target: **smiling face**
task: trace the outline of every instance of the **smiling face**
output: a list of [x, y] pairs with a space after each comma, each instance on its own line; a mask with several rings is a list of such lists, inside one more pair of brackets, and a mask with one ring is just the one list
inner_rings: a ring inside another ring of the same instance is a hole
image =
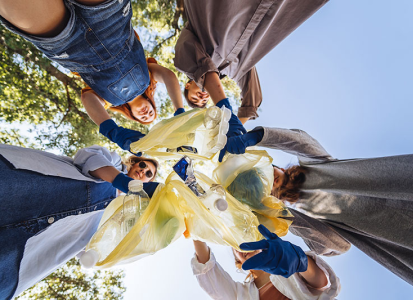
[[282, 185], [284, 180], [285, 174], [285, 169], [281, 168], [278, 168], [274, 166], [273, 168], [274, 174], [274, 180], [272, 189], [271, 193], [272, 195], [276, 194], [275, 191], [279, 189]]
[[210, 96], [207, 92], [203, 92], [196, 84], [194, 81], [191, 81], [186, 84], [185, 88], [187, 91], [187, 101], [191, 102], [194, 105], [201, 108], [205, 107], [208, 101]]
[[144, 96], [140, 95], [133, 100], [129, 102], [128, 103], [130, 107], [132, 115], [138, 120], [145, 123], [150, 122], [154, 120], [156, 116], [154, 107], [152, 105], [149, 100], [147, 100]]
[[154, 177], [154, 174], [156, 174], [156, 167], [152, 162], [148, 161], [141, 161], [133, 164], [128, 173], [128, 176], [136, 180], [140, 180], [143, 182], [147, 182], [151, 181]]

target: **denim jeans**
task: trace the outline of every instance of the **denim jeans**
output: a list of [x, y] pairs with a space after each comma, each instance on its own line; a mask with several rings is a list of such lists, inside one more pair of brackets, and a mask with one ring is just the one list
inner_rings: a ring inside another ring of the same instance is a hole
[[68, 23], [63, 31], [55, 37], [38, 37], [25, 33], [0, 16], [0, 20], [6, 28], [30, 41], [50, 59], [73, 72], [78, 72], [86, 83], [101, 97], [116, 106], [131, 101], [137, 96], [143, 94], [149, 84], [150, 80], [148, 69], [143, 48], [139, 40], [135, 37], [131, 22], [132, 12], [130, 0], [109, 0], [96, 6], [85, 6], [78, 3], [74, 0], [63, 0], [70, 15]]
[[26, 170], [16, 169], [1, 156], [0, 157], [0, 263], [0, 299], [9, 299], [13, 295], [18, 283], [20, 263], [23, 256], [24, 248], [28, 239], [44, 230], [53, 223], [68, 216], [86, 213], [96, 210], [104, 209], [116, 196], [116, 189], [109, 183], [98, 183], [82, 181], [59, 177], [49, 176]]

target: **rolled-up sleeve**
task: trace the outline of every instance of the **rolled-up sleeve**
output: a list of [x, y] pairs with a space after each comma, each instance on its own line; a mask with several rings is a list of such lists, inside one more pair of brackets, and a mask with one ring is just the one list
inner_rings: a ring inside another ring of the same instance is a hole
[[198, 262], [196, 255], [192, 258], [191, 263], [193, 273], [196, 277], [199, 284], [204, 291], [213, 299], [217, 300], [240, 299], [258, 299], [258, 291], [255, 286], [251, 283], [242, 284], [242, 283], [234, 281], [231, 277], [216, 261], [212, 252], [210, 252], [210, 260], [204, 264]]
[[314, 288], [304, 281], [299, 273], [294, 274], [288, 278], [283, 278], [285, 277], [271, 275], [270, 279], [274, 286], [283, 294], [290, 299], [316, 300], [327, 300], [334, 299], [339, 294], [341, 287], [339, 279], [336, 275], [333, 270], [324, 260], [317, 256], [314, 252], [309, 251], [305, 254], [312, 258], [316, 264], [324, 273], [328, 280], [327, 285], [319, 289]]
[[74, 164], [81, 170], [82, 174], [89, 177], [94, 178], [89, 172], [94, 171], [98, 169], [103, 167], [112, 166], [124, 173], [126, 172], [126, 166], [122, 165], [121, 158], [117, 153], [110, 151], [104, 147], [95, 145], [93, 146], [81, 149], [77, 152], [74, 158]]
[[252, 120], [259, 117], [257, 111], [262, 102], [262, 93], [258, 75], [257, 71], [255, 67], [254, 67], [239, 80], [237, 84], [241, 89], [241, 105], [238, 110], [238, 114], [237, 114], [239, 118], [248, 118]]

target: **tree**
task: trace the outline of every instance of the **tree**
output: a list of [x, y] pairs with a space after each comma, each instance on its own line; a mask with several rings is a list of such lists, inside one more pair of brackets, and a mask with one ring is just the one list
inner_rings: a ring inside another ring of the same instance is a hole
[[62, 300], [71, 299], [88, 299], [86, 300], [103, 299], [108, 300], [123, 299], [123, 294], [126, 290], [123, 284], [124, 275], [123, 271], [107, 270], [103, 271], [89, 270], [82, 270], [77, 260], [73, 258], [64, 266], [54, 272], [31, 288], [25, 291], [14, 299], [31, 299], [29, 300], [38, 299]]

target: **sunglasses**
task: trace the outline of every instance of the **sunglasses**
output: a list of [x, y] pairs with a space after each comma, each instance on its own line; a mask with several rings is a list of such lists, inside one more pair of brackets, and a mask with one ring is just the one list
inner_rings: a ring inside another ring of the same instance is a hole
[[[139, 168], [143, 169], [147, 168], [148, 165], [143, 161], [142, 161], [138, 163]], [[145, 172], [146, 177], [149, 179], [151, 179], [154, 175], [151, 170], [149, 170]]]

